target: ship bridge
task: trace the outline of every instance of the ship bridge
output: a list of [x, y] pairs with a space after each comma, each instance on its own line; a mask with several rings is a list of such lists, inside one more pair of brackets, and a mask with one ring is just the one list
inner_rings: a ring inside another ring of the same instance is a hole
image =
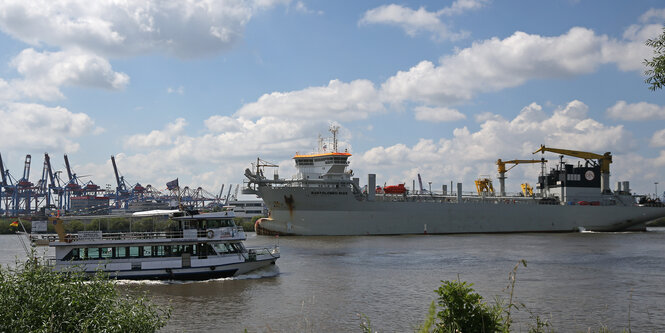
[[324, 179], [328, 180], [341, 179], [350, 179], [351, 173], [346, 171], [346, 169], [349, 164], [348, 159], [351, 155], [349, 152], [332, 152], [330, 153], [326, 153], [302, 155], [297, 153], [293, 158], [295, 161], [297, 172], [296, 178], [301, 179]]

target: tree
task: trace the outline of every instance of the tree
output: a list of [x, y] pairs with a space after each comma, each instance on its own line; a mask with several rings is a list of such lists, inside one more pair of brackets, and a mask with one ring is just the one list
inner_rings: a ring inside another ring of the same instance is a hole
[[83, 273], [57, 273], [33, 257], [26, 264], [17, 263], [16, 268], [0, 267], [0, 332], [154, 332], [165, 326], [170, 314], [170, 309], [160, 309], [149, 303], [142, 297], [136, 298], [119, 294], [114, 282], [101, 272], [89, 278]]
[[644, 71], [644, 75], [648, 77], [644, 81], [649, 85], [649, 89], [653, 91], [661, 89], [665, 86], [665, 27], [663, 27], [663, 33], [655, 39], [648, 39], [645, 44], [654, 49], [654, 57], [650, 60], [645, 58], [644, 63], [648, 69]]

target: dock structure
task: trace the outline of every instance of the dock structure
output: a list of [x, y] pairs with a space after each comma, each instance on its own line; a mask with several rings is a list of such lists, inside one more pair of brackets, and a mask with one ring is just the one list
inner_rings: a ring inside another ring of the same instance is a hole
[[30, 180], [32, 158], [30, 154], [26, 155], [22, 174], [16, 178], [9, 170], [0, 153], [0, 216], [94, 215], [119, 214], [158, 208], [167, 208], [188, 207], [196, 209], [223, 207], [238, 201], [239, 185], [229, 185], [226, 194], [223, 185], [218, 194], [214, 194], [201, 187], [179, 186], [178, 179], [167, 183], [163, 190], [150, 184], [143, 186], [139, 182], [133, 183], [128, 182], [118, 167], [115, 156], [110, 157], [116, 183], [115, 189], [108, 184], [104, 189], [98, 185], [86, 175], [80, 177], [74, 170], [66, 153], [63, 157], [64, 163], [64, 170], [56, 170], [48, 153], [44, 153], [44, 159], [41, 177], [35, 181]]

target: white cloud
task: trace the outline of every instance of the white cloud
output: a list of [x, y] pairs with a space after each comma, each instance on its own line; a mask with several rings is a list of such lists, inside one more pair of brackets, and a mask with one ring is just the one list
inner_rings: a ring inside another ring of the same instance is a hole
[[[561, 36], [547, 37], [518, 32], [504, 39], [494, 38], [474, 43], [471, 47], [460, 50], [455, 54], [441, 58], [438, 66], [429, 61], [423, 61], [406, 71], [400, 71], [382, 84], [382, 91], [386, 99], [395, 102], [409, 100], [438, 105], [448, 105], [471, 99], [476, 93], [496, 91], [521, 85], [530, 79], [568, 77], [594, 72], [600, 64], [615, 63], [621, 70], [641, 70], [641, 62], [647, 49], [642, 42], [610, 40], [607, 36], [598, 36], [591, 30], [576, 26]], [[634, 33], [640, 36], [652, 34], [655, 30], [647, 27]]]
[[443, 15], [447, 16], [458, 15], [466, 11], [475, 10], [483, 8], [490, 0], [456, 0], [450, 7], [446, 7], [436, 12], [431, 12], [422, 7], [416, 10], [395, 4], [383, 5], [366, 11], [358, 24], [383, 24], [397, 26], [403, 29], [407, 35], [413, 37], [421, 33], [430, 33], [435, 40], [454, 40], [464, 38], [468, 36], [469, 32], [451, 32], [446, 24], [439, 17]]
[[660, 21], [665, 20], [665, 8], [661, 9], [657, 9], [651, 8], [653, 9], [650, 9], [641, 16], [640, 19], [641, 22], [646, 23], [653, 21]]
[[489, 112], [484, 112], [474, 115], [474, 121], [478, 123], [482, 123], [489, 120], [501, 120], [503, 119], [500, 115]]
[[331, 80], [327, 86], [306, 88], [302, 90], [283, 93], [275, 92], [261, 96], [256, 102], [247, 104], [237, 111], [236, 116], [248, 118], [256, 118], [266, 116], [270, 116], [282, 118], [327, 119], [343, 121], [347, 121], [367, 118], [369, 114], [385, 110], [379, 98], [373, 83], [367, 80], [356, 80], [349, 83], [345, 83], [338, 80]]
[[445, 24], [440, 19], [438, 13], [428, 11], [422, 7], [417, 10], [415, 10], [398, 5], [390, 4], [371, 9], [367, 11], [359, 22], [359, 24], [385, 24], [397, 26], [403, 29], [408, 35], [412, 37], [422, 32], [426, 32], [431, 33], [434, 38], [438, 40], [453, 39], [458, 39], [466, 35], [462, 33], [451, 33]]
[[0, 107], [0, 118], [3, 124], [3, 129], [0, 133], [0, 140], [3, 144], [3, 149], [18, 150], [31, 150], [76, 152], [80, 146], [73, 139], [90, 134], [98, 133], [102, 130], [95, 127], [93, 120], [87, 115], [83, 113], [73, 113], [62, 107], [47, 107], [39, 104], [17, 103], [10, 103]]
[[625, 71], [640, 71], [644, 70], [643, 59], [650, 58], [653, 54], [653, 50], [644, 44], [647, 39], [656, 37], [662, 32], [662, 25], [658, 24], [653, 24], [649, 25], [632, 25], [626, 29], [623, 35], [624, 40], [608, 40], [602, 45], [601, 54], [603, 63], [616, 63], [620, 70]]
[[626, 121], [641, 121], [665, 119], [665, 106], [661, 106], [645, 102], [632, 103], [630, 104], [624, 101], [618, 101], [616, 104], [606, 110], [606, 114], [611, 118]]
[[167, 124], [163, 130], [154, 130], [147, 134], [139, 134], [128, 137], [125, 141], [124, 146], [128, 149], [138, 149], [159, 147], [169, 145], [173, 143], [173, 138], [183, 133], [184, 129], [187, 124], [184, 118], [178, 118], [172, 123]]
[[449, 7], [447, 7], [437, 12], [437, 14], [448, 15], [448, 16], [461, 14], [466, 11], [475, 10], [482, 8], [490, 2], [490, 0], [457, 0]]
[[167, 93], [172, 94], [176, 94], [183, 95], [184, 93], [184, 87], [182, 86], [178, 86], [180, 87], [174, 88], [171, 87], [167, 88]]
[[665, 147], [665, 128], [654, 133], [650, 141], [650, 145], [653, 147]]
[[[541, 158], [532, 154], [541, 144], [555, 147], [603, 153], [608, 150], [619, 154], [629, 152], [633, 145], [632, 136], [621, 126], [608, 126], [588, 117], [588, 108], [584, 103], [575, 100], [550, 112], [545, 112], [541, 106], [535, 103], [523, 108], [517, 116], [508, 120], [498, 117], [488, 117], [480, 125], [480, 129], [474, 133], [466, 127], [454, 129], [452, 138], [442, 138], [437, 141], [422, 139], [412, 147], [402, 144], [398, 144], [388, 147], [376, 147], [355, 156], [351, 166], [363, 175], [367, 172], [374, 172], [382, 177], [378, 182], [398, 183], [412, 180], [418, 172], [429, 178], [440, 177], [432, 180], [439, 185], [446, 184], [447, 180], [464, 181], [469, 186], [471, 181], [480, 175], [496, 175], [496, 159]], [[525, 180], [533, 182], [539, 170], [539, 165], [512, 171], [509, 176], [513, 181], [511, 186], [515, 189]], [[554, 161], [558, 157], [546, 156]]]
[[256, 12], [270, 8], [278, 3], [288, 3], [288, 0], [268, 0], [246, 1], [237, 0], [217, 1], [196, 0], [192, 1], [162, 1], [122, 2], [110, 0], [89, 1], [75, 0], [39, 0], [26, 2], [21, 0], [7, 0], [0, 3], [0, 29], [13, 37], [35, 46], [43, 44], [60, 47], [64, 49], [79, 48], [110, 57], [144, 54], [152, 52], [163, 52], [186, 58], [210, 54], [229, 49], [243, 34], [245, 25]]
[[415, 119], [422, 121], [441, 122], [451, 122], [461, 120], [466, 118], [466, 116], [457, 110], [444, 107], [438, 107], [436, 108], [424, 106], [419, 106], [414, 109], [415, 113]]
[[[267, 116], [254, 121], [244, 119], [221, 116], [212, 116], [204, 122], [209, 130], [196, 136], [188, 135], [183, 129], [186, 123], [185, 119], [179, 119], [167, 125], [163, 130], [134, 135], [125, 141], [125, 145], [134, 148], [148, 148], [132, 154], [122, 153], [116, 155], [116, 160], [126, 179], [142, 179], [142, 183], [151, 183], [163, 188], [166, 182], [180, 176], [181, 184], [202, 184], [209, 190], [220, 187], [223, 182], [228, 181], [239, 182], [242, 178], [242, 171], [259, 157], [278, 163], [284, 166], [281, 170], [282, 176], [289, 177], [295, 172], [290, 158], [297, 151], [308, 152], [316, 146], [316, 137], [321, 129], [327, 129], [328, 123], [324, 120], [315, 120], [281, 119]], [[109, 161], [104, 165], [89, 165], [79, 171], [93, 174], [96, 182], [111, 181], [97, 171], [110, 168]], [[345, 135], [342, 130], [341, 137]]]
[[129, 82], [129, 78], [126, 74], [113, 71], [110, 64], [106, 59], [78, 50], [72, 50], [57, 52], [38, 52], [30, 48], [24, 50], [11, 61], [10, 65], [14, 67], [24, 78], [11, 81], [8, 88], [14, 91], [11, 97], [16, 98], [20, 96], [33, 97], [48, 100], [52, 100], [64, 97], [59, 88], [64, 85], [73, 85], [95, 87], [114, 90], [123, 89]]
[[304, 14], [312, 14], [323, 15], [324, 12], [320, 10], [317, 11], [309, 9], [302, 1], [297, 1], [295, 5], [295, 7], [296, 11], [297, 11]]

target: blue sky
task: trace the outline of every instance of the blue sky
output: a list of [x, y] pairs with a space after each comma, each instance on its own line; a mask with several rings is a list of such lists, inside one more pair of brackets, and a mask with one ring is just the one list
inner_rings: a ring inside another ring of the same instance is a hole
[[[612, 181], [629, 180], [636, 192], [653, 193], [655, 181], [665, 182], [665, 92], [650, 92], [644, 83], [642, 60], [652, 54], [643, 42], [662, 33], [665, 9], [661, 1], [504, 1], [476, 0], [401, 2], [377, 1], [148, 1], [124, 5], [109, 1], [0, 1], [0, 110], [4, 129], [0, 135], [0, 152], [12, 175], [20, 179], [25, 154], [33, 154], [32, 182], [40, 176], [43, 152], [49, 152], [56, 170], [65, 167], [61, 156], [67, 152], [76, 172], [101, 185], [114, 183], [109, 156], [114, 155], [126, 180], [165, 189], [165, 182], [178, 177], [182, 184], [217, 192], [222, 183], [240, 183], [244, 169], [258, 156], [281, 164], [281, 176], [293, 175], [292, 154], [313, 149], [318, 134], [326, 135], [330, 123], [341, 125], [341, 144], [352, 152], [351, 168], [363, 181], [368, 173], [376, 173], [378, 183], [410, 183], [419, 173], [436, 188], [451, 181], [463, 181], [469, 190], [478, 175], [496, 176], [495, 159], [527, 159], [541, 145], [602, 153], [613, 152]], [[508, 173], [508, 191], [516, 192], [521, 182], [535, 182], [538, 166], [519, 166]]]

